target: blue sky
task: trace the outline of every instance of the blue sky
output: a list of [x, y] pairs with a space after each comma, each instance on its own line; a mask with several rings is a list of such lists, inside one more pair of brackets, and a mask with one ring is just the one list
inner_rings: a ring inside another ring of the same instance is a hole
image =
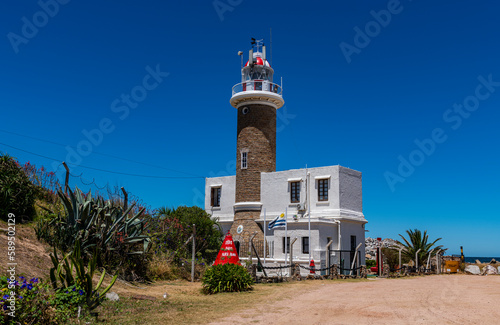
[[[70, 166], [73, 174], [97, 183], [123, 186], [152, 206], [202, 205], [205, 177], [234, 174], [236, 139], [236, 110], [230, 106], [231, 87], [240, 81], [238, 50], [248, 53], [250, 37], [263, 38], [269, 49], [269, 28], [273, 33], [272, 60], [276, 80], [283, 79], [285, 107], [278, 111], [277, 170], [340, 164], [363, 172], [364, 212], [369, 222], [367, 236], [396, 238], [408, 228], [427, 229], [431, 238], [443, 237], [442, 244], [456, 254], [462, 244], [468, 256], [500, 256], [498, 237], [500, 218], [497, 206], [499, 201], [500, 157], [498, 148], [500, 108], [500, 19], [500, 4], [493, 1], [337, 1], [331, 2], [275, 1], [260, 5], [246, 0], [185, 2], [147, 1], [8, 1], [2, 3], [0, 54], [0, 151], [53, 170], [64, 160], [78, 163]], [[83, 166], [124, 173], [164, 177], [148, 178], [97, 171]], [[78, 178], [71, 177], [72, 185], [86, 188]], [[78, 147], [83, 154], [76, 158], [70, 152]], [[91, 147], [84, 147], [89, 133]]]

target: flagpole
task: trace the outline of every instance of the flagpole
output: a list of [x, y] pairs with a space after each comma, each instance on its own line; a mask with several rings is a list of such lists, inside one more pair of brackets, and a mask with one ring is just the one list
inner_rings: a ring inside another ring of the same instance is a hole
[[[309, 254], [309, 263], [311, 260], [311, 246], [312, 248], [311, 241], [311, 212], [310, 205], [311, 207], [310, 194], [310, 189], [309, 191], [310, 186], [310, 176], [308, 172], [307, 165], [306, 165], [306, 182], [307, 186], [306, 190], [306, 198], [308, 201], [308, 233], [309, 239], [308, 237], [309, 245], [309, 250], [308, 248]], [[307, 198], [307, 195], [308, 196], [310, 197]], [[308, 180], [309, 178], [309, 181], [307, 181]]]
[[266, 262], [266, 231], [267, 226], [266, 223], [266, 208], [264, 208], [264, 228], [263, 226], [264, 232], [264, 259], [263, 257], [264, 265]]
[[285, 213], [285, 238], [284, 242], [285, 248], [285, 267], [287, 264], [287, 259], [288, 249], [287, 228], [287, 208], [286, 206]]

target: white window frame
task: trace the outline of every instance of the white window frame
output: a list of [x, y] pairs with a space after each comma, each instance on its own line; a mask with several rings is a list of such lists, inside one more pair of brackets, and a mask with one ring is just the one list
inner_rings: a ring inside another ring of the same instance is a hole
[[[296, 181], [290, 181], [289, 183], [290, 191], [289, 200], [291, 204], [300, 204], [301, 202], [301, 191], [302, 185], [300, 180]], [[298, 201], [292, 201], [292, 184], [298, 184], [298, 192], [296, 193], [298, 197]]]
[[[331, 175], [324, 175], [320, 176], [316, 176], [315, 178], [317, 189], [316, 193], [317, 197], [317, 204], [328, 204], [328, 203], [330, 199], [330, 192], [329, 194], [331, 183], [330, 185], [330, 181]], [[327, 182], [326, 187], [326, 192], [327, 200], [320, 200], [319, 191], [319, 182], [321, 181], [325, 181]]]
[[[220, 208], [221, 206], [222, 187], [221, 185], [214, 185], [216, 186], [211, 186], [211, 207], [216, 208]], [[217, 205], [215, 205], [215, 201], [216, 197], [213, 196], [214, 192], [214, 191], [218, 190], [218, 192], [217, 199], [219, 204]]]
[[248, 167], [248, 149], [245, 149], [241, 150], [241, 169], [247, 169]]

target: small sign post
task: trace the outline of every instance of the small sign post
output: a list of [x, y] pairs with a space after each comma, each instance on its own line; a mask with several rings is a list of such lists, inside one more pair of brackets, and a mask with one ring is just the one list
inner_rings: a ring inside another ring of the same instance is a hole
[[241, 265], [239, 259], [231, 234], [228, 232], [223, 242], [216, 259], [213, 265], [228, 264], [226, 263]]

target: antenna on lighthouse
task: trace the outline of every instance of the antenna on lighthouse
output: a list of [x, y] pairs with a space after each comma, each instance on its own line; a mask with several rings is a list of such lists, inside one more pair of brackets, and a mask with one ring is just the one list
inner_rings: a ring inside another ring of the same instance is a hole
[[252, 49], [250, 50], [249, 51], [249, 64], [253, 65], [254, 63], [253, 53], [253, 49]]
[[270, 63], [272, 66], [272, 28], [270, 28]]
[[241, 70], [243, 67], [243, 52], [242, 51], [238, 51], [238, 56], [242, 57], [241, 58]]

